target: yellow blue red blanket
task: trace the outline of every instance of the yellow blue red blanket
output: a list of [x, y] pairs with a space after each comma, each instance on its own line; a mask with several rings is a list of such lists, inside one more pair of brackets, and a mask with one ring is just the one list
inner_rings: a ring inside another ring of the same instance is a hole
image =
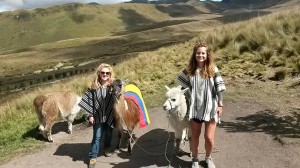
[[125, 98], [131, 99], [132, 100], [139, 106], [140, 116], [140, 128], [142, 128], [150, 124], [150, 120], [147, 109], [142, 96], [140, 89], [136, 86], [132, 84], [130, 84], [125, 86]]

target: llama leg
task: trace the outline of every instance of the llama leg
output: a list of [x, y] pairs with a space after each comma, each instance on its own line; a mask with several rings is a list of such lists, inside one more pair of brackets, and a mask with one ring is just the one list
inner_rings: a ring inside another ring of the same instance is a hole
[[192, 156], [191, 144], [192, 146], [191, 141], [192, 134], [191, 136], [192, 131], [191, 133], [191, 129], [189, 126], [187, 129], [186, 127], [187, 136], [189, 144], [189, 156], [192, 157]]
[[183, 129], [182, 132], [181, 140], [180, 145], [180, 150], [184, 150], [185, 146], [185, 142], [187, 138], [187, 129]]
[[179, 139], [175, 139], [175, 151], [176, 153], [180, 153], [180, 146], [181, 140]]
[[45, 139], [47, 139], [47, 136], [45, 131], [46, 123], [46, 118], [43, 118], [41, 124], [40, 122], [39, 128], [40, 132]]
[[42, 133], [44, 130], [45, 129], [43, 124], [41, 123], [40, 122], [39, 129]]
[[45, 128], [44, 125], [45, 125], [43, 119], [44, 118], [40, 115], [38, 115], [39, 123], [39, 129], [42, 133], [43, 132]]
[[180, 151], [181, 137], [182, 134], [180, 130], [181, 129], [175, 128], [174, 132], [175, 130], [175, 149], [176, 153]]
[[46, 124], [44, 132], [43, 131], [43, 136], [47, 139], [48, 139], [49, 142], [53, 142], [53, 139], [51, 135], [52, 127], [54, 123], [54, 121], [50, 120], [48, 120], [48, 122]]
[[40, 132], [44, 132], [45, 128], [45, 123], [44, 119], [41, 119], [41, 121], [39, 125], [39, 128]]
[[72, 134], [72, 124], [76, 116], [76, 113], [75, 115], [71, 115], [67, 117], [68, 127], [68, 133], [71, 134]]
[[115, 153], [120, 153], [120, 149], [123, 137], [123, 131], [118, 129], [118, 143], [116, 148]]
[[72, 134], [72, 122], [68, 121], [68, 134]]
[[185, 148], [185, 144], [184, 139], [186, 135], [186, 131], [184, 129], [182, 130], [177, 128], [177, 129], [175, 133], [175, 151], [176, 155], [181, 156], [185, 154], [184, 149]]
[[132, 154], [132, 150], [133, 144], [132, 146], [132, 141], [131, 134], [132, 136], [132, 131], [128, 131], [128, 138], [127, 136], [128, 142], [128, 154], [131, 155]]

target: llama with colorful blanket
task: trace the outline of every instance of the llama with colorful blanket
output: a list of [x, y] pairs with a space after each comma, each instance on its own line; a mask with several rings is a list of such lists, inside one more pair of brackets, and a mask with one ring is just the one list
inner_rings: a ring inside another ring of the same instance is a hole
[[123, 135], [123, 131], [126, 130], [129, 135], [127, 140], [128, 142], [128, 153], [132, 155], [132, 148], [134, 143], [132, 137], [133, 131], [135, 127], [139, 124], [139, 128], [143, 128], [149, 124], [150, 124], [150, 121], [146, 106], [139, 88], [132, 84], [126, 85], [124, 88], [124, 82], [120, 80], [115, 80], [113, 83], [113, 90], [115, 98], [116, 99], [114, 105], [114, 113], [116, 126], [119, 132], [119, 140], [116, 149], [118, 152], [120, 148]]

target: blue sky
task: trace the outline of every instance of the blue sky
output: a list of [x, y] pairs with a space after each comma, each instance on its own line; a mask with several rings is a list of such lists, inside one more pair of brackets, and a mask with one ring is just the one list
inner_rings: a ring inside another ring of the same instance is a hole
[[[75, 2], [86, 3], [95, 2], [101, 4], [110, 4], [119, 3], [127, 1], [131, 1], [129, 0], [0, 0], [0, 12], [3, 11], [8, 11], [20, 9], [27, 9], [43, 7], [47, 7], [60, 4]], [[215, 1], [219, 1], [221, 0], [217, 0]]]

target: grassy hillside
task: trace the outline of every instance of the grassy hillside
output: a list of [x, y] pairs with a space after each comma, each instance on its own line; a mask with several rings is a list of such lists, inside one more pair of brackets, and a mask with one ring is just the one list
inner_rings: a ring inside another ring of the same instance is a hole
[[67, 39], [85, 37], [98, 37], [111, 35], [116, 32], [129, 29], [133, 27], [149, 24], [165, 20], [170, 18], [167, 13], [164, 13], [156, 9], [154, 5], [142, 4], [130, 4], [108, 5], [100, 5], [90, 4], [86, 5], [75, 3], [77, 4], [68, 4], [46, 8], [41, 8], [30, 10], [22, 10], [10, 12], [4, 12], [0, 13], [0, 51], [23, 48], [34, 45]]
[[299, 21], [300, 23], [299, 14], [295, 11], [299, 9], [297, 8], [292, 12], [288, 12], [279, 14], [277, 13], [249, 21], [246, 23], [227, 25], [227, 28], [222, 30], [219, 29], [215, 31], [216, 37], [209, 36], [205, 39], [210, 43], [214, 44], [214, 50], [219, 57], [217, 59], [218, 65], [224, 67], [223, 70], [224, 75], [232, 77], [236, 77], [246, 75], [251, 76], [258, 79], [265, 78], [273, 80], [283, 80], [286, 76], [291, 77], [297, 77], [300, 72], [300, 47], [299, 42], [300, 28]]
[[[2, 35], [0, 38], [0, 59], [2, 60], [0, 66], [0, 76], [21, 76], [31, 74], [35, 71], [46, 69], [51, 69], [60, 62], [65, 62], [69, 65], [76, 66], [80, 63], [113, 55], [119, 55], [155, 49], [161, 46], [183, 41], [190, 39], [192, 35], [191, 31], [196, 32], [202, 30], [192, 26], [183, 24], [194, 21], [195, 19], [184, 17], [193, 16], [202, 12], [191, 6], [183, 4], [179, 5], [167, 5], [133, 4], [104, 5], [90, 4], [86, 5], [80, 4], [66, 4], [52, 7], [0, 13], [0, 32]], [[207, 27], [207, 23], [203, 23], [201, 27]], [[179, 24], [183, 26], [171, 27]], [[155, 41], [154, 45], [147, 45]], [[117, 45], [119, 49], [115, 49]]]
[[[174, 85], [176, 76], [186, 66], [194, 45], [200, 41], [205, 41], [211, 44], [216, 58], [216, 62], [223, 76], [228, 87], [228, 90], [225, 95], [225, 101], [234, 101], [240, 97], [247, 96], [263, 103], [272, 109], [276, 109], [284, 115], [297, 115], [300, 98], [299, 87], [300, 82], [293, 83], [289, 81], [299, 79], [300, 71], [300, 49], [299, 42], [300, 29], [299, 21], [300, 15], [297, 8], [244, 22], [215, 27], [199, 33], [191, 40], [167, 47], [160, 48], [154, 51], [136, 53], [136, 57], [121, 63], [114, 67], [119, 78], [126, 79], [140, 87], [148, 107], [161, 105], [163, 101], [163, 96], [165, 92], [164, 85]], [[35, 139], [38, 137], [36, 128], [37, 124], [37, 120], [32, 105], [33, 98], [38, 92], [48, 93], [61, 90], [72, 90], [80, 94], [87, 88], [87, 83], [92, 79], [92, 75], [84, 77], [77, 77], [68, 82], [61, 83], [45, 88], [41, 88], [34, 92], [19, 96], [19, 98], [0, 107], [0, 160], [6, 160], [15, 154], [24, 152], [26, 149], [35, 147], [35, 143], [42, 145], [41, 141]], [[297, 121], [289, 119], [293, 123]]]

